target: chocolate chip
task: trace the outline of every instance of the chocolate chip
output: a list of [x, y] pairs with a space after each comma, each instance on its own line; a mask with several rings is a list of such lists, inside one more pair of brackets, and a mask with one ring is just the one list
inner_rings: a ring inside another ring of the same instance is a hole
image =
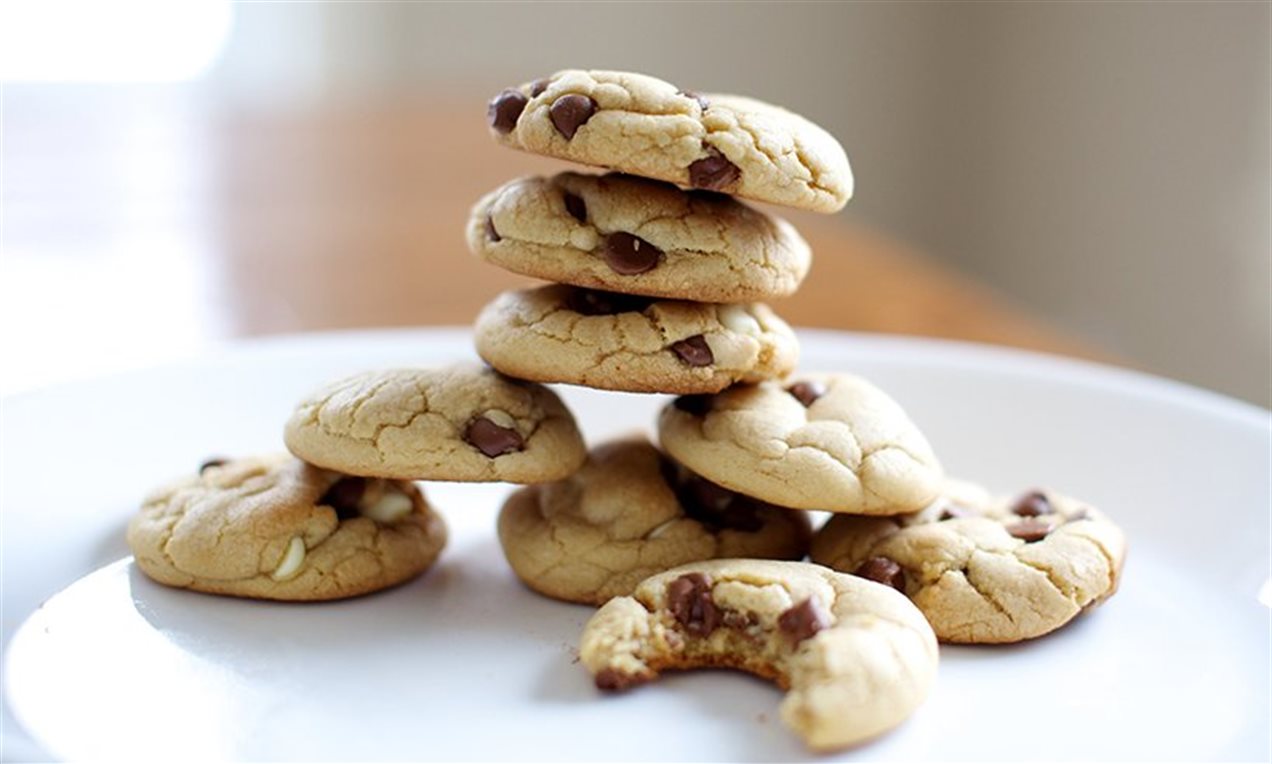
[[550, 108], [550, 117], [555, 127], [567, 140], [571, 140], [579, 128], [591, 118], [596, 111], [597, 105], [592, 99], [586, 96], [575, 94], [570, 94], [557, 99]]
[[206, 460], [199, 466], [199, 474], [203, 474], [208, 469], [225, 465], [228, 460], [221, 457], [214, 457]]
[[1036, 542], [1046, 537], [1052, 531], [1049, 523], [1032, 518], [1028, 518], [1005, 528], [1009, 534], [1028, 543]]
[[663, 252], [646, 241], [627, 232], [615, 232], [605, 238], [603, 258], [614, 272], [624, 275], [632, 275], [646, 272], [654, 268], [662, 257]]
[[542, 94], [547, 88], [550, 83], [548, 79], [537, 79], [531, 83], [531, 96], [536, 97]]
[[471, 421], [465, 430], [464, 439], [487, 456], [492, 458], [509, 453], [522, 451], [525, 447], [522, 437], [516, 430], [498, 425], [486, 418], [478, 416]]
[[564, 205], [568, 213], [581, 223], [586, 223], [587, 217], [587, 211], [583, 198], [571, 193], [564, 194]]
[[889, 557], [877, 556], [865, 560], [852, 574], [865, 578], [890, 586], [904, 593], [905, 589], [905, 578], [904, 573], [900, 565]]
[[335, 510], [339, 519], [345, 520], [359, 515], [358, 505], [362, 498], [366, 488], [366, 481], [363, 477], [348, 476], [337, 480], [324, 494], [319, 500], [317, 504], [330, 506]]
[[565, 303], [569, 309], [586, 316], [611, 315], [628, 312], [643, 312], [654, 301], [646, 297], [580, 288], [572, 289]]
[[779, 629], [797, 644], [813, 636], [822, 629], [827, 628], [830, 624], [830, 617], [825, 611], [813, 598], [809, 597], [798, 604], [788, 609], [779, 616], [778, 623]]
[[705, 97], [695, 92], [684, 90], [680, 90], [678, 94], [694, 100], [698, 103], [702, 111], [706, 111], [709, 107], [709, 100]]
[[506, 134], [512, 131], [515, 127], [519, 118], [528, 102], [527, 98], [519, 91], [512, 89], [505, 89], [488, 104], [488, 122], [491, 127], [501, 134]]
[[609, 691], [621, 691], [648, 681], [648, 677], [638, 674], [631, 674], [608, 667], [598, 672], [593, 681], [598, 689]]
[[683, 395], [674, 399], [673, 404], [676, 408], [696, 416], [703, 416], [711, 410], [714, 400], [714, 396], [710, 394], [692, 394], [690, 395]]
[[500, 242], [502, 237], [498, 233], [494, 225], [492, 216], [488, 216], [485, 224], [485, 228], [487, 236], [492, 242]]
[[787, 388], [787, 392], [797, 399], [806, 407], [811, 406], [813, 402], [825, 394], [826, 388], [822, 383], [814, 381], [799, 381]]
[[972, 516], [974, 513], [963, 507], [955, 505], [947, 505], [941, 512], [938, 519], [941, 521]]
[[696, 188], [718, 191], [725, 191], [734, 185], [740, 177], [742, 171], [713, 147], [708, 147], [708, 156], [690, 164], [688, 169], [690, 185]]
[[1020, 497], [1013, 506], [1011, 511], [1015, 514], [1022, 517], [1036, 517], [1041, 515], [1050, 514], [1055, 511], [1044, 493], [1040, 491], [1033, 491]]
[[726, 529], [748, 532], [758, 532], [763, 526], [763, 521], [759, 514], [760, 504], [749, 497], [743, 496], [680, 468], [669, 460], [663, 460], [663, 477], [676, 496], [687, 516], [715, 530]]
[[721, 613], [712, 600], [710, 582], [706, 576], [700, 573], [690, 573], [681, 576], [670, 583], [667, 589], [667, 597], [668, 607], [672, 614], [688, 633], [697, 636], [707, 636], [715, 630], [721, 621]]
[[683, 362], [692, 367], [703, 367], [711, 365], [714, 361], [713, 354], [703, 335], [695, 335], [674, 343], [669, 347]]

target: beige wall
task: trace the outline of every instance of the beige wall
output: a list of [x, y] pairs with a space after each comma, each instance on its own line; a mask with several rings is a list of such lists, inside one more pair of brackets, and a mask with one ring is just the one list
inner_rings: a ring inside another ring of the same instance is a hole
[[1268, 3], [1078, 3], [642, 4], [237, 4], [236, 31], [213, 83], [224, 95], [244, 102], [358, 98], [396, 92], [462, 94], [481, 100], [504, 85], [570, 66], [641, 70], [702, 90], [741, 91], [786, 105], [821, 122], [842, 140], [854, 162], [859, 194], [844, 215], [887, 230], [993, 285], [1022, 304], [1156, 371], [1266, 404], [1272, 403], [1269, 208], [1270, 15]]

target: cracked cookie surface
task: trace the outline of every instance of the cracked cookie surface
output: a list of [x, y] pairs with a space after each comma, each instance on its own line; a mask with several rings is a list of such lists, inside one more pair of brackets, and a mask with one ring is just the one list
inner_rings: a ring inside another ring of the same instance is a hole
[[360, 595], [390, 587], [419, 575], [433, 564], [448, 538], [445, 525], [413, 484], [401, 481], [363, 480], [318, 468], [286, 455], [240, 459], [205, 467], [199, 475], [175, 482], [150, 494], [128, 527], [127, 539], [139, 568], [149, 577], [165, 585], [216, 594], [288, 601], [330, 600]]
[[926, 697], [936, 673], [938, 654], [936, 638], [920, 612], [904, 596], [886, 586], [809, 563], [756, 560], [717, 560], [689, 564], [651, 577], [638, 586], [633, 596], [611, 599], [587, 622], [580, 643], [580, 659], [601, 689], [618, 690], [652, 680], [663, 670], [703, 667], [734, 667], [770, 679], [787, 691], [780, 708], [781, 718], [815, 750], [832, 750], [864, 741], [899, 725]]
[[1053, 631], [1113, 594], [1117, 588], [1127, 548], [1123, 532], [1092, 506], [1051, 491], [1033, 491], [1018, 497], [993, 499], [979, 486], [950, 480], [941, 498], [917, 514], [888, 518], [835, 516], [817, 533], [811, 554], [814, 562], [887, 582], [909, 596], [924, 613], [942, 641], [962, 643], [1001, 643], [1025, 640]]
[[798, 360], [798, 344], [792, 329], [763, 304], [718, 304], [656, 299], [598, 291], [563, 285], [552, 285], [535, 289], [503, 293], [484, 309], [476, 321], [475, 338], [478, 354], [499, 371], [521, 379], [576, 384], [601, 389], [634, 392], [692, 393], [715, 392], [739, 381], [750, 382], [782, 376], [792, 369]]
[[608, 442], [592, 450], [584, 467], [564, 481], [524, 488], [510, 496], [499, 515], [498, 534], [504, 553], [514, 571], [530, 588], [556, 599], [598, 605], [615, 596], [631, 594], [640, 581], [656, 573], [693, 561], [726, 557], [801, 560], [807, 552], [811, 523], [804, 512], [781, 508], [739, 496], [707, 482], [666, 459], [643, 435]]
[[487, 115], [492, 136], [505, 146], [695, 188], [826, 213], [839, 211], [852, 195], [853, 179], [847, 156], [837, 141], [822, 128], [795, 113], [757, 100], [731, 95], [695, 94], [648, 75], [609, 71], [563, 70], [547, 78], [504, 90], [490, 102]]
[[421, 480], [530, 483], [557, 480], [569, 475], [584, 461], [585, 449], [574, 418], [556, 394], [541, 385], [506, 378], [492, 370], [471, 363], [438, 368], [408, 368], [366, 372], [328, 385], [302, 400], [285, 426], [286, 447], [296, 456], [316, 465], [355, 475]]
[[549, 281], [633, 294], [708, 302], [745, 302], [793, 294], [807, 273], [811, 259], [809, 247], [790, 224], [723, 195], [681, 191], [670, 184], [617, 174], [598, 176], [566, 172], [549, 178], [535, 177], [516, 179], [484, 197], [472, 210], [466, 233], [470, 250], [487, 261], [511, 271]]
[[800, 373], [783, 382], [740, 385], [713, 396], [686, 396], [666, 405], [659, 417], [660, 444], [671, 456], [699, 474], [730, 489], [782, 506], [858, 514], [889, 515], [917, 511], [932, 501], [939, 491], [942, 470], [926, 439], [895, 401], [866, 380], [850, 374]]

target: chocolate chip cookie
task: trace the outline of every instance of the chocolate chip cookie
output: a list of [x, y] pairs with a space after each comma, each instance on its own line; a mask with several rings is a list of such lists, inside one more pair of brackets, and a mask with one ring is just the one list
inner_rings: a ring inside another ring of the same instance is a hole
[[999, 643], [1025, 640], [1053, 631], [1112, 595], [1117, 589], [1127, 547], [1122, 531], [1090, 505], [1047, 490], [1033, 490], [1016, 497], [993, 500], [981, 488], [952, 480], [939, 500], [916, 514], [885, 518], [836, 516], [817, 534], [811, 555], [816, 562], [890, 585], [910, 597], [926, 616], [941, 640], [962, 643]]
[[787, 693], [780, 707], [781, 718], [815, 750], [833, 750], [864, 741], [899, 725], [926, 698], [936, 672], [938, 654], [935, 636], [920, 612], [907, 599], [889, 587], [808, 563], [755, 560], [714, 560], [686, 565], [651, 577], [638, 586], [633, 596], [611, 599], [587, 623], [580, 642], [580, 659], [601, 690], [620, 690], [654, 679], [662, 670], [707, 667], [737, 668], [775, 681]]
[[723, 557], [799, 560], [806, 554], [810, 532], [809, 518], [803, 511], [783, 509], [735, 494], [695, 475], [663, 456], [644, 436], [632, 436], [601, 445], [591, 451], [582, 469], [564, 481], [522, 488], [507, 500], [498, 519], [498, 533], [505, 555], [516, 574], [532, 589], [556, 599], [598, 605], [615, 596], [631, 594], [641, 579], [687, 562]]
[[522, 379], [583, 385], [601, 389], [634, 392], [693, 393], [715, 392], [737, 382], [751, 382], [782, 376], [795, 367], [799, 348], [792, 329], [763, 304], [718, 304], [654, 299], [552, 284], [536, 289], [503, 293], [483, 310], [475, 323], [477, 353], [500, 372]]
[[321, 388], [301, 402], [285, 426], [285, 442], [291, 453], [315, 465], [355, 475], [416, 480], [538, 482], [562, 479], [581, 466], [586, 450], [571, 413], [553, 392], [540, 385], [507, 378], [488, 368], [462, 364], [440, 368], [408, 368], [363, 373]]
[[321, 469], [286, 455], [209, 463], [197, 474], [158, 490], [148, 496], [128, 527], [127, 539], [139, 568], [149, 577], [165, 585], [224, 595], [288, 601], [331, 600], [359, 595], [390, 587], [415, 577], [433, 565], [447, 539], [446, 527], [440, 517], [428, 506], [417, 487], [408, 482], [355, 477]]
[[785, 381], [735, 387], [714, 396], [682, 396], [664, 408], [659, 418], [659, 438], [669, 455], [704, 477], [732, 490], [783, 506], [858, 514], [887, 515], [917, 511], [936, 498], [943, 472], [926, 439], [896, 402], [863, 378], [842, 374], [800, 374]]
[[825, 130], [797, 114], [753, 99], [736, 96], [692, 93], [650, 76], [625, 72], [565, 70], [546, 78], [504, 90], [490, 101], [487, 114], [491, 133], [501, 144], [533, 153], [609, 168], [634, 175], [766, 202], [828, 213], [840, 210], [852, 195], [853, 181], [848, 159], [839, 143]]
[[755, 301], [793, 294], [809, 269], [810, 249], [790, 224], [723, 195], [682, 191], [669, 184], [618, 174], [600, 176], [562, 173], [550, 178], [532, 177], [512, 181], [478, 201], [469, 219], [467, 235], [470, 250], [485, 260], [513, 272], [560, 283], [646, 296], [725, 303]]

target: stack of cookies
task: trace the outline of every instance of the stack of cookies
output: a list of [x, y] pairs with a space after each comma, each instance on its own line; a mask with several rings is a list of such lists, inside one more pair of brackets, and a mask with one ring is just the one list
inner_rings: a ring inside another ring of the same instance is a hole
[[[814, 748], [833, 750], [896, 727], [925, 699], [936, 673], [938, 642], [1015, 642], [1050, 632], [1116, 592], [1126, 548], [1121, 530], [1091, 506], [1048, 490], [995, 499], [975, 485], [947, 479], [926, 437], [887, 393], [853, 374], [794, 372], [799, 350], [793, 331], [762, 302], [794, 293], [810, 268], [810, 249], [788, 222], [744, 204], [739, 197], [826, 213], [841, 209], [852, 192], [848, 158], [826, 131], [790, 112], [746, 98], [695, 94], [642, 74], [567, 71], [499, 93], [488, 108], [492, 134], [505, 145], [614, 171], [514, 180], [477, 202], [467, 228], [470, 248], [488, 262], [553, 284], [499, 295], [477, 318], [475, 345], [488, 364], [366, 372], [321, 388], [299, 402], [283, 433], [290, 454], [217, 462], [149, 496], [128, 531], [138, 567], [161, 583], [220, 594], [286, 600], [323, 600], [358, 595], [405, 581], [433, 565], [446, 541], [446, 529], [414, 481], [499, 481], [528, 484], [509, 496], [498, 517], [499, 542], [514, 572], [534, 590], [557, 599], [601, 606], [585, 627], [578, 655], [601, 689], [615, 690], [652, 680], [664, 669], [727, 665], [774, 679], [787, 691], [781, 717]], [[620, 438], [586, 451], [574, 418], [554, 392], [540, 383], [567, 383], [613, 391], [674, 394], [658, 415], [658, 447], [641, 434]], [[834, 513], [814, 535], [808, 509]]]
[[[947, 479], [927, 440], [894, 400], [866, 380], [847, 373], [793, 374], [799, 350], [793, 332], [761, 301], [793, 294], [811, 266], [808, 247], [789, 223], [740, 202], [738, 197], [822, 212], [837, 212], [851, 195], [851, 174], [843, 149], [824, 130], [795, 114], [751, 99], [691, 93], [651, 77], [617, 72], [566, 71], [497, 94], [487, 110], [492, 135], [503, 145], [617, 171], [514, 180], [478, 201], [467, 228], [472, 253], [510, 271], [556, 283], [501, 295], [482, 312], [475, 327], [478, 353], [509, 377], [622, 391], [677, 394], [658, 417], [660, 450], [638, 435], [602, 445], [566, 480], [521, 489], [506, 502], [499, 519], [500, 541], [515, 573], [548, 597], [603, 605], [582, 634], [581, 659], [602, 689], [621, 689], [653, 679], [661, 669], [721, 665], [744, 668], [790, 687], [782, 717], [814, 747], [836, 749], [897, 725], [923, 700], [936, 669], [936, 642], [1012, 642], [1049, 632], [1115, 592], [1125, 551], [1122, 532], [1091, 507], [1050, 492], [1034, 490], [1015, 500], [993, 499], [976, 486]], [[806, 509], [835, 514], [810, 541]]]
[[[695, 94], [648, 76], [614, 72], [565, 71], [500, 93], [489, 105], [489, 124], [495, 139], [507, 146], [617, 171], [602, 175], [574, 173], [517, 179], [488, 194], [474, 206], [466, 234], [472, 253], [507, 270], [555, 283], [500, 295], [478, 317], [475, 334], [478, 353], [495, 369], [514, 378], [628, 392], [709, 395], [733, 386], [783, 379], [796, 367], [799, 347], [793, 331], [762, 301], [794, 294], [810, 268], [810, 248], [789, 222], [745, 204], [739, 197], [823, 212], [840, 210], [851, 194], [851, 173], [845, 152], [827, 132], [798, 115], [751, 99]], [[641, 579], [681, 563], [716, 557], [803, 558], [811, 535], [807, 516], [782, 505], [736, 494], [661, 452], [640, 436], [597, 446], [581, 471], [561, 483], [529, 488], [511, 497], [500, 518], [500, 538], [513, 569], [532, 587], [552, 597], [595, 604], [631, 591]]]

